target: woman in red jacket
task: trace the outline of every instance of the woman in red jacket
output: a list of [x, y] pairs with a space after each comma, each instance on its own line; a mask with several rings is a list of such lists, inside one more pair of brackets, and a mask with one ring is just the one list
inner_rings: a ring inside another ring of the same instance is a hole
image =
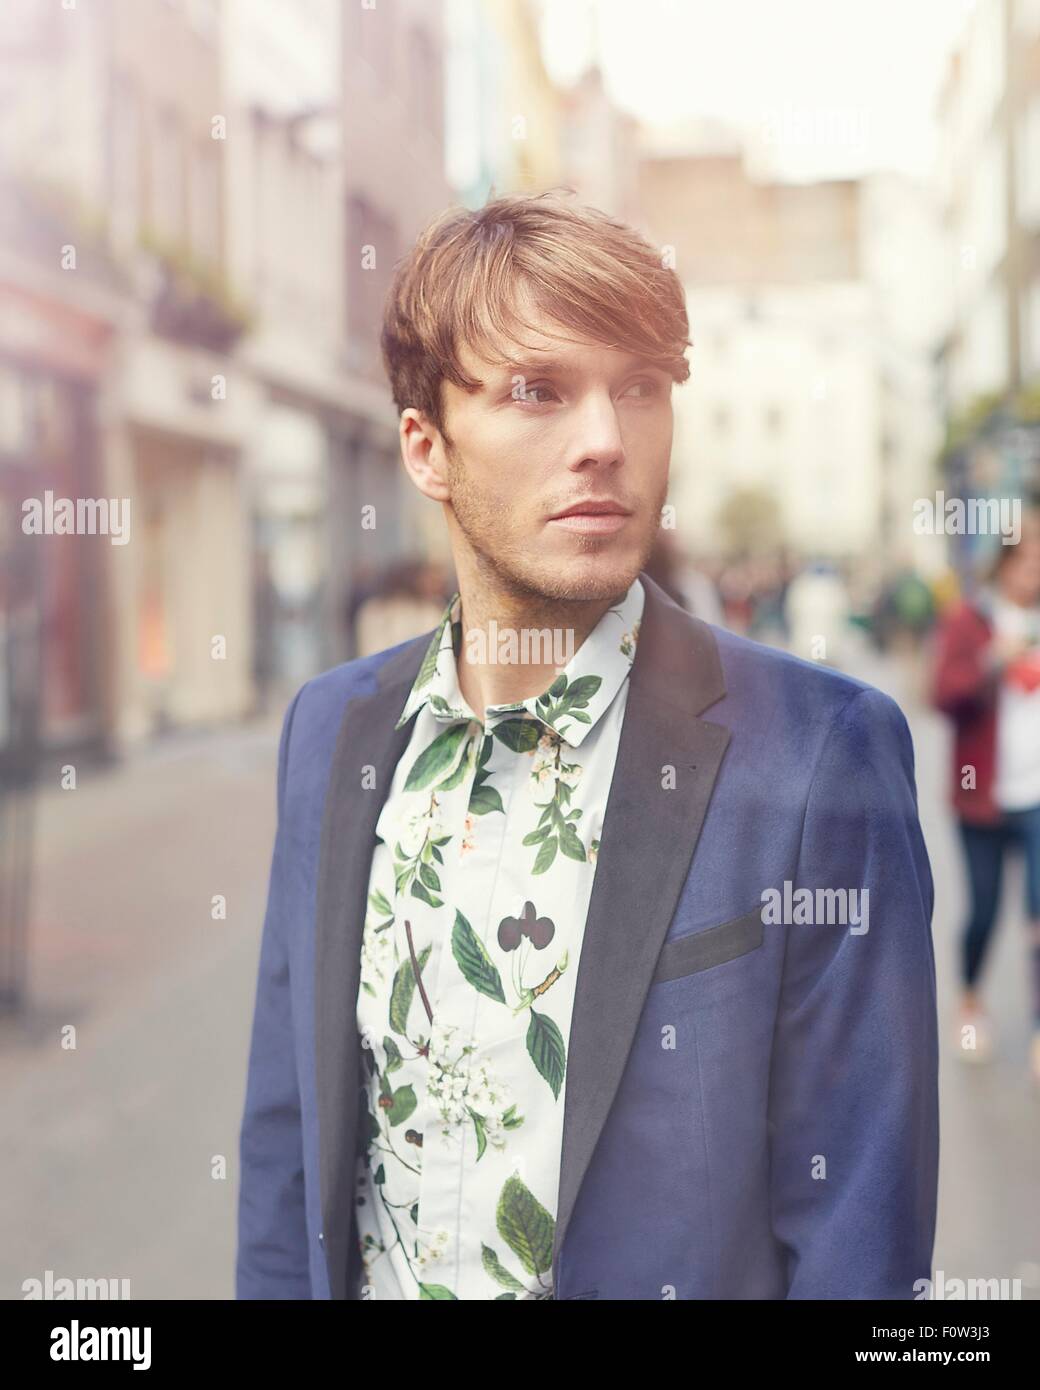
[[952, 776], [953, 802], [968, 873], [972, 903], [961, 941], [961, 996], [958, 1024], [960, 1057], [973, 1062], [992, 1056], [992, 1029], [978, 993], [978, 983], [997, 913], [1005, 852], [1013, 842], [1024, 847], [1032, 980], [1033, 1032], [1030, 1070], [1040, 1084], [1040, 510], [1035, 505], [1023, 514], [1020, 541], [1000, 547], [988, 582], [974, 602], [960, 601], [945, 615], [938, 629], [933, 691], [933, 702], [955, 722]]

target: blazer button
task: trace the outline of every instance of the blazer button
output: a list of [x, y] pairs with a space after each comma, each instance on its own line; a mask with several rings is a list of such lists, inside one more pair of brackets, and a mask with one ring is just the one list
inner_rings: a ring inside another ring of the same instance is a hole
[[318, 1235], [319, 1244], [323, 1246], [324, 1242], [323, 1232], [319, 1232]]

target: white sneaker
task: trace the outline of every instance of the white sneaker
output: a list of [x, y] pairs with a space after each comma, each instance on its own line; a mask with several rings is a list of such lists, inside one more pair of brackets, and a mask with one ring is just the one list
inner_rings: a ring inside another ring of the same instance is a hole
[[960, 1014], [954, 1038], [957, 1055], [964, 1064], [977, 1065], [991, 1062], [995, 1054], [994, 1030], [988, 1016], [981, 1012]]

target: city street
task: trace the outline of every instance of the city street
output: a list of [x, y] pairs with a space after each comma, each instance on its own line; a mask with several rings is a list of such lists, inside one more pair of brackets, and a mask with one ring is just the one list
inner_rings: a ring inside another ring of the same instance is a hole
[[[219, 1299], [233, 1296], [237, 1144], [258, 947], [275, 814], [275, 770], [278, 717], [217, 734], [179, 735], [113, 770], [80, 773], [77, 791], [40, 791], [30, 969], [32, 1006], [27, 1020], [0, 1029], [0, 1103], [4, 1112], [2, 1205], [0, 1209], [0, 1297], [18, 1299], [27, 1278], [129, 1278], [131, 1298]], [[942, 1022], [940, 1211], [934, 1264], [946, 1277], [1022, 1279], [1022, 1298], [1040, 1298], [1040, 1209], [1035, 1199], [1040, 1132], [1040, 1096], [1028, 1076], [1029, 1009], [1020, 863], [1009, 872], [1003, 919], [984, 984], [998, 1027], [999, 1056], [989, 1067], [964, 1068], [952, 1052], [950, 1025], [964, 888], [954, 835], [945, 811], [947, 729], [941, 719], [920, 706], [911, 669], [860, 652], [854, 670], [896, 696], [912, 720], [917, 757], [919, 800], [936, 883], [935, 936]], [[211, 921], [210, 900], [225, 894], [228, 919]], [[75, 1049], [61, 1046], [68, 1025], [75, 1026]]]

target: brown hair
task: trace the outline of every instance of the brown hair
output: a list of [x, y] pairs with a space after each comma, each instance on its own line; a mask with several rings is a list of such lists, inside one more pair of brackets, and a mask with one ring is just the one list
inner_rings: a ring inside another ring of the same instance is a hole
[[396, 268], [386, 300], [381, 340], [383, 358], [397, 409], [419, 408], [445, 437], [440, 384], [446, 378], [462, 389], [475, 390], [483, 383], [464, 374], [457, 354], [464, 344], [489, 361], [502, 362], [498, 350], [503, 340], [520, 341], [517, 330], [525, 326], [517, 310], [518, 291], [525, 290], [548, 317], [586, 339], [639, 354], [683, 383], [691, 373], [684, 351], [691, 343], [682, 285], [676, 272], [663, 264], [661, 254], [636, 230], [595, 208], [568, 201], [557, 191], [497, 197], [480, 209], [452, 208], [433, 220]]

